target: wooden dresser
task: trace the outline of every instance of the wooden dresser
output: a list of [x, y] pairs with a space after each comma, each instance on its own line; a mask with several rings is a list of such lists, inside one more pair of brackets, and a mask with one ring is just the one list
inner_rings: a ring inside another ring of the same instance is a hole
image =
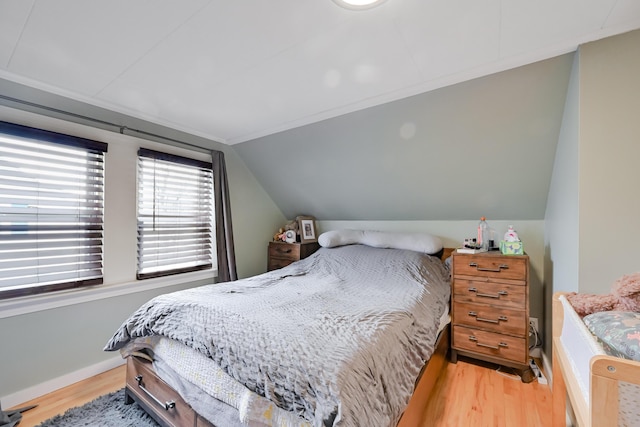
[[295, 261], [306, 258], [315, 252], [319, 247], [318, 242], [304, 243], [269, 242], [268, 251], [268, 271], [284, 267]]
[[533, 374], [529, 365], [529, 257], [525, 255], [503, 255], [497, 251], [478, 254], [453, 253], [452, 286], [452, 341], [451, 358], [453, 363], [457, 362], [458, 354], [518, 369], [523, 382], [533, 381]]

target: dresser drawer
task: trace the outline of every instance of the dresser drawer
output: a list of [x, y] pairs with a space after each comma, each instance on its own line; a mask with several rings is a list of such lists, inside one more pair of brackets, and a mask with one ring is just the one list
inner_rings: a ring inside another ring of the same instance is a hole
[[454, 325], [453, 330], [453, 345], [456, 349], [469, 351], [497, 358], [501, 358], [524, 365], [528, 364], [526, 343], [524, 338], [518, 338], [486, 331]]
[[[148, 406], [156, 409], [156, 414], [163, 420], [166, 425], [173, 426], [194, 426], [196, 421], [195, 413], [189, 405], [172, 389], [167, 384], [152, 373], [149, 362], [131, 356], [127, 358], [127, 366], [126, 379], [127, 387], [136, 397], [142, 401]], [[156, 402], [150, 395], [154, 396], [160, 402]]]
[[508, 309], [479, 304], [469, 303], [463, 303], [456, 301], [453, 306], [453, 317], [455, 324], [460, 324], [476, 328], [480, 328], [496, 332], [520, 336], [524, 337], [526, 330], [525, 312], [521, 310]]
[[269, 258], [275, 258], [287, 260], [294, 261], [301, 259], [300, 252], [301, 245], [297, 244], [288, 244], [284, 243], [270, 242], [268, 249], [268, 254]]
[[476, 279], [485, 278], [518, 280], [527, 281], [527, 257], [520, 257], [480, 255], [456, 255], [456, 260], [454, 274], [456, 277], [460, 275], [465, 276], [474, 276]]
[[458, 279], [456, 279], [453, 284], [454, 300], [458, 302], [481, 303], [494, 305], [507, 308], [520, 309], [524, 310], [526, 307], [526, 286], [492, 282]]

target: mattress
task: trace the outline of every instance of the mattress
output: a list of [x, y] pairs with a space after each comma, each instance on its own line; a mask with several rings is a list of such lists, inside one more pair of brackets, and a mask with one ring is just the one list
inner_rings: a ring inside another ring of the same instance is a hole
[[606, 354], [603, 348], [591, 333], [563, 294], [559, 299], [563, 306], [564, 315], [562, 333], [560, 340], [564, 348], [571, 351], [566, 351], [566, 355], [580, 388], [581, 394], [587, 408], [590, 401], [590, 364], [592, 357]]
[[196, 413], [210, 421], [216, 420], [215, 426], [223, 427], [269, 427], [264, 424], [256, 422], [248, 423], [243, 423], [238, 410], [232, 406], [212, 397], [202, 390], [180, 376], [168, 366], [159, 359], [152, 363], [157, 376], [170, 386], [174, 390], [179, 394], [182, 398]]

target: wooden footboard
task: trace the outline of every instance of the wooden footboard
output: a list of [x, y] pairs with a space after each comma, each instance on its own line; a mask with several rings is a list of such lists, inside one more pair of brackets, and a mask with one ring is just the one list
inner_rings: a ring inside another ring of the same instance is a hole
[[[400, 420], [397, 427], [418, 427], [423, 425], [427, 403], [430, 398], [436, 382], [441, 374], [446, 368], [448, 361], [447, 356], [450, 346], [450, 337], [451, 325], [447, 325], [445, 329], [441, 332], [436, 342], [436, 346], [433, 354], [423, 370], [416, 384], [416, 387], [407, 407]], [[443, 252], [440, 258], [443, 262], [452, 255], [456, 248], [443, 248]]]
[[581, 392], [567, 355], [571, 350], [564, 347], [560, 339], [564, 318], [564, 308], [559, 298], [565, 293], [557, 292], [553, 298], [553, 407], [553, 426], [558, 427], [566, 427], [567, 407], [568, 396], [578, 427], [618, 426], [619, 416], [621, 411], [620, 404], [621, 399], [619, 395], [620, 383], [629, 383], [640, 388], [640, 362], [609, 356], [594, 356], [590, 362], [590, 398], [588, 403]]

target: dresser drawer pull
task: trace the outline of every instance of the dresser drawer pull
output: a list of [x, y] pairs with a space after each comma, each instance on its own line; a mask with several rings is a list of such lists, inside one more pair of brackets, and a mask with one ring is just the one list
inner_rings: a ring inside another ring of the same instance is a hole
[[477, 338], [475, 336], [471, 335], [470, 334], [469, 339], [469, 340], [475, 342], [477, 346], [491, 349], [496, 350], [500, 350], [500, 347], [508, 348], [508, 344], [503, 342], [499, 342], [498, 346], [494, 346], [478, 342]]
[[507, 264], [502, 264], [500, 265], [496, 268], [491, 268], [479, 267], [477, 263], [473, 262], [470, 262], [469, 265], [471, 267], [476, 267], [477, 272], [478, 271], [495, 272], [499, 272], [503, 269], [507, 269], [509, 268]]
[[508, 318], [505, 316], [499, 316], [497, 320], [489, 319], [478, 317], [476, 312], [472, 311], [468, 311], [468, 315], [472, 317], [475, 317], [476, 321], [490, 323], [497, 324], [501, 321], [508, 321]]
[[139, 388], [159, 405], [167, 411], [176, 407], [175, 401], [168, 401], [164, 403], [161, 401], [145, 388], [143, 384], [143, 376], [138, 374], [135, 378], [138, 384]]
[[278, 248], [275, 250], [280, 253], [284, 253], [287, 254], [292, 252], [292, 249], [290, 248], [285, 250]]
[[482, 297], [486, 298], [499, 299], [501, 295], [502, 296], [507, 296], [509, 292], [505, 291], [499, 291], [498, 290], [497, 295], [482, 293], [478, 292], [477, 288], [473, 287], [472, 287], [467, 290], [470, 292], [475, 292], [477, 297]]

